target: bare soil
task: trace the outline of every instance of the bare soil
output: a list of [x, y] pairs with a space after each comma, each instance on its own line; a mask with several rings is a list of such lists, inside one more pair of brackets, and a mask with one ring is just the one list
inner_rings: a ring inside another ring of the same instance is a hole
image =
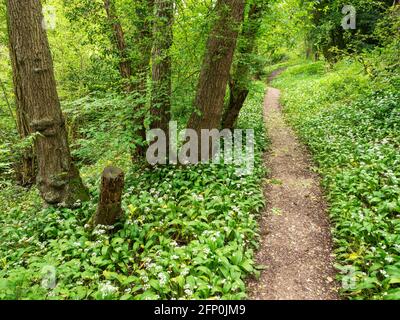
[[297, 139], [291, 128], [285, 123], [279, 103], [280, 91], [270, 87], [267, 92], [264, 104], [264, 111], [265, 119], [272, 145], [270, 151], [265, 157], [266, 164], [270, 171], [265, 190], [265, 196], [268, 203], [260, 220], [261, 234], [261, 245], [256, 257], [257, 263], [264, 266], [260, 279], [250, 279], [248, 283], [248, 294], [250, 299], [259, 300], [334, 300], [339, 299], [337, 292], [338, 288], [335, 278], [335, 271], [333, 267], [332, 242], [326, 202], [320, 186], [320, 178], [312, 169], [312, 162], [309, 152]]

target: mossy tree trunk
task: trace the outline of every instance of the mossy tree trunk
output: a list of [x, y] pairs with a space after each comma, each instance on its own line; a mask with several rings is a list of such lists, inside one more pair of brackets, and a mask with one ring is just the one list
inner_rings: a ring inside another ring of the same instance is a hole
[[56, 87], [52, 60], [46, 32], [43, 23], [42, 7], [40, 1], [34, 0], [6, 0], [7, 8], [10, 49], [14, 79], [14, 85], [18, 93], [18, 98], [24, 112], [25, 122], [29, 124], [29, 133], [38, 133], [34, 145], [38, 165], [37, 184], [43, 199], [49, 204], [62, 204], [68, 206], [72, 205], [78, 200], [84, 201], [88, 199], [88, 192], [83, 184], [78, 171], [72, 161], [68, 144], [64, 118], [61, 109]]
[[135, 1], [135, 16], [136, 20], [134, 22], [136, 29], [135, 39], [137, 44], [136, 49], [138, 59], [134, 63], [133, 88], [132, 93], [136, 99], [133, 108], [133, 125], [135, 129], [133, 133], [135, 140], [134, 146], [131, 153], [133, 162], [144, 158], [146, 151], [146, 131], [144, 123], [148, 110], [146, 106], [147, 87], [147, 83], [149, 72], [149, 67], [151, 58], [153, 41], [153, 35], [154, 5], [154, 0], [142, 0], [140, 1]]
[[167, 134], [168, 132], [168, 124], [170, 120], [171, 96], [171, 61], [170, 50], [173, 40], [172, 29], [174, 17], [174, 0], [155, 0], [155, 16], [153, 30], [152, 74], [152, 88], [151, 111], [152, 118], [151, 129], [160, 128]]

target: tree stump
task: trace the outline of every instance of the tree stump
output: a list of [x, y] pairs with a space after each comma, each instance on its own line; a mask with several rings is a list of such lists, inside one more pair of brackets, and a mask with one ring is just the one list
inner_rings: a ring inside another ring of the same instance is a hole
[[121, 218], [122, 214], [121, 201], [122, 193], [124, 186], [124, 174], [122, 170], [118, 168], [114, 167], [106, 167], [102, 174], [102, 180], [100, 190], [100, 197], [98, 206], [97, 211], [92, 221], [93, 226], [102, 225], [108, 225], [106, 226], [114, 225], [117, 220]]

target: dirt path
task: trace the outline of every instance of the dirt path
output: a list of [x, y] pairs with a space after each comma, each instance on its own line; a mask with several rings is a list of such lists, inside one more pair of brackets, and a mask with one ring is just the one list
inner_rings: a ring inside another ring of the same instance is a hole
[[266, 163], [270, 171], [270, 176], [265, 191], [265, 195], [268, 203], [260, 222], [262, 233], [261, 246], [257, 256], [257, 263], [266, 266], [259, 280], [251, 279], [248, 284], [249, 298], [259, 300], [317, 300], [338, 299], [337, 290], [337, 285], [334, 280], [335, 276], [331, 247], [330, 225], [327, 217], [326, 206], [320, 186], [318, 175], [311, 171], [311, 165], [310, 156], [306, 149], [298, 142], [293, 132], [284, 121], [279, 104], [280, 90], [269, 88], [264, 104], [264, 113], [272, 144], [270, 153], [266, 157]]

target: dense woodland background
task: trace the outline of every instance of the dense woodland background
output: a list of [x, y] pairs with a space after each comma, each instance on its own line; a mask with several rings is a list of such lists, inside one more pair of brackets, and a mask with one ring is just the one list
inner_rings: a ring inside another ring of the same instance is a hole
[[[400, 89], [399, 56], [400, 6], [393, 0], [316, 1], [312, 0], [143, 0], [5, 0], [0, 5], [0, 299], [140, 299], [207, 298], [240, 299], [246, 297], [245, 277], [260, 273], [253, 259], [259, 236], [257, 217], [265, 202], [261, 188], [268, 170], [263, 164], [262, 155], [269, 147], [262, 114], [263, 99], [268, 76], [277, 69], [286, 69], [273, 83], [283, 91], [282, 102], [287, 119], [313, 154], [329, 200], [339, 280], [355, 279], [355, 285], [341, 289], [342, 298], [356, 299], [400, 299]], [[254, 174], [241, 177], [236, 175], [234, 165], [164, 166], [150, 168], [145, 161], [145, 131], [154, 128], [166, 128], [170, 119], [177, 121], [180, 128], [253, 128], [256, 134], [256, 161]], [[122, 198], [122, 219], [108, 228], [92, 225], [99, 201], [99, 189], [103, 168], [111, 165], [121, 168], [126, 175]], [[349, 4], [356, 8], [357, 28], [344, 31], [342, 7]], [[51, 17], [46, 16], [47, 29], [41, 28], [42, 5], [56, 10], [55, 28], [50, 28]], [[44, 281], [55, 271], [56, 284]]]

